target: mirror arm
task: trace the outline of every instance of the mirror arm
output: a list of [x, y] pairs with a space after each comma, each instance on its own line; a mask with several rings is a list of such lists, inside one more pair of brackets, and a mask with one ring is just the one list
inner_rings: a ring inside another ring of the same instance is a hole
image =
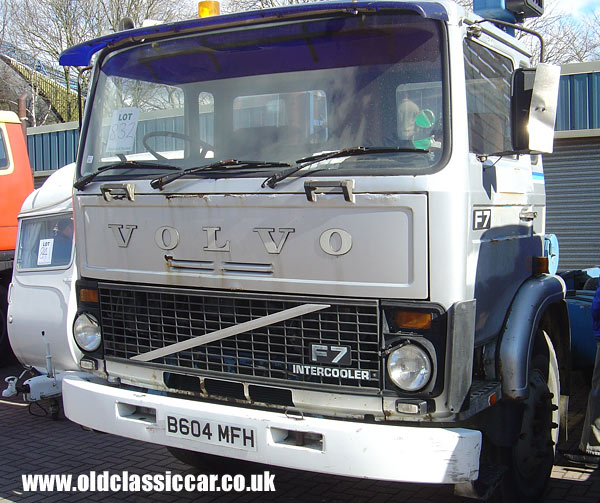
[[507, 151], [491, 153], [480, 154], [476, 154], [476, 158], [479, 162], [483, 163], [488, 160], [489, 157], [497, 157], [501, 158], [507, 156], [511, 156], [532, 155], [536, 155], [537, 152], [530, 150], [510, 150], [512, 151]]
[[533, 30], [526, 28], [521, 25], [503, 21], [492, 19], [485, 18], [480, 20], [475, 21], [473, 24], [479, 24], [485, 22], [489, 22], [496, 25], [509, 27], [532, 35], [538, 38], [540, 42], [540, 63], [544, 63], [545, 45], [541, 34]]

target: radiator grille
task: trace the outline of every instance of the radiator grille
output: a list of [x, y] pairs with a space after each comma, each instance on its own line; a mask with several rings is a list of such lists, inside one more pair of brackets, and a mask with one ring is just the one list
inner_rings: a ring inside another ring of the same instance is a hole
[[[379, 325], [379, 310], [376, 302], [348, 302], [337, 299], [324, 299], [332, 307], [159, 358], [153, 361], [172, 367], [193, 369], [231, 376], [236, 375], [247, 381], [264, 379], [291, 382], [308, 387], [323, 385], [376, 390], [380, 390]], [[187, 290], [102, 284], [99, 289], [105, 354], [111, 357], [128, 359], [136, 355], [272, 314], [307, 303], [314, 303], [316, 299], [273, 296], [254, 296], [217, 292], [191, 292]], [[350, 348], [351, 362], [346, 366], [311, 361], [311, 344]]]

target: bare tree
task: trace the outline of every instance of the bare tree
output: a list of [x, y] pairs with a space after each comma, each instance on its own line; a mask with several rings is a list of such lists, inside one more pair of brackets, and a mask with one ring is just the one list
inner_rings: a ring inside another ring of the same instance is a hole
[[[13, 15], [13, 24], [12, 37], [22, 48], [39, 55], [49, 64], [56, 64], [60, 53], [69, 47], [111, 31], [116, 31], [120, 18], [129, 17], [138, 25], [146, 18], [153, 18], [166, 22], [189, 16], [193, 13], [189, 3], [169, 0], [5, 0]], [[65, 77], [68, 77], [69, 69], [65, 69]]]
[[[599, 11], [595, 11], [595, 12], [587, 16], [584, 22], [584, 28], [593, 38], [596, 42], [600, 41], [600, 16]], [[596, 44], [596, 46], [593, 52], [593, 57], [590, 59], [596, 60], [600, 59], [600, 44]]]
[[456, 3], [462, 6], [467, 10], [472, 11], [473, 9], [473, 0], [455, 0]]
[[20, 97], [24, 95], [27, 97], [26, 102], [27, 112], [29, 116], [33, 118], [33, 124], [36, 124], [35, 117], [41, 117], [45, 120], [52, 115], [49, 104], [40, 98], [38, 90], [35, 86], [29, 86], [16, 70], [10, 66], [10, 58], [15, 47], [9, 43], [8, 38], [9, 27], [11, 26], [11, 12], [6, 3], [1, 3], [0, 8], [0, 110], [10, 110], [18, 113], [18, 101]]
[[6, 30], [9, 23], [9, 11], [7, 8], [6, 4], [2, 3], [0, 6], [0, 41], [4, 43]]
[[[540, 17], [526, 19], [523, 25], [540, 33], [544, 39], [545, 45], [545, 61], [557, 64], [588, 61], [600, 58], [600, 29], [598, 24], [600, 20], [598, 15], [584, 15], [581, 20], [576, 19], [571, 15], [566, 15], [558, 10], [560, 0], [547, 0], [544, 4], [544, 14]], [[536, 37], [517, 31], [516, 36], [523, 41], [532, 53], [532, 61], [539, 61], [540, 45]], [[468, 10], [473, 9], [473, 0], [454, 0]]]
[[3, 61], [0, 61], [0, 110], [10, 110], [18, 113], [18, 100], [22, 95], [26, 95], [26, 108], [29, 121], [29, 125], [34, 126], [57, 122], [57, 118], [50, 105], [40, 94], [37, 84], [31, 85], [26, 82], [16, 71]]
[[78, 72], [68, 67], [58, 67], [58, 56], [67, 48], [117, 29], [120, 19], [128, 16], [136, 25], [140, 25], [144, 19], [151, 18], [164, 22], [168, 22], [193, 16], [195, 12], [192, 1], [174, 2], [170, 0], [3, 0], [1, 14], [11, 16], [11, 24], [1, 19], [0, 30], [5, 26], [3, 40], [7, 40], [26, 54], [26, 59], [37, 59], [41, 65], [62, 72], [65, 83], [72, 82]]
[[[600, 30], [598, 26], [599, 19], [597, 15], [588, 15], [579, 20], [570, 15], [566, 15], [558, 10], [560, 0], [549, 0], [545, 3], [543, 16], [536, 18], [525, 19], [524, 26], [540, 33], [545, 41], [545, 61], [557, 64], [588, 61], [596, 59], [600, 56]], [[539, 61], [540, 45], [536, 37], [517, 31], [516, 36], [523, 41], [533, 54], [532, 61]], [[472, 10], [473, 0], [454, 0], [468, 10]]]
[[232, 0], [223, 6], [223, 12], [236, 12], [245, 10], [264, 9], [289, 5], [305, 3], [311, 2], [316, 0]]
[[[589, 16], [585, 16], [580, 20], [558, 11], [558, 4], [557, 0], [552, 0], [545, 5], [545, 11], [543, 17], [526, 19], [525, 26], [538, 32], [543, 36], [545, 43], [545, 60], [552, 63], [561, 64], [576, 62], [590, 61], [598, 56], [598, 50], [600, 46], [600, 35], [591, 28]], [[530, 37], [525, 37], [525, 42], [533, 52], [535, 60], [539, 58], [539, 43]]]
[[169, 22], [183, 19], [191, 17], [195, 15], [195, 3], [185, 2], [180, 2], [169, 0], [97, 0], [93, 2], [86, 2], [88, 5], [95, 4], [90, 10], [89, 17], [97, 16], [95, 24], [103, 30], [108, 30], [117, 31], [120, 20], [127, 17], [131, 19], [135, 26], [140, 26], [144, 20], [149, 19], [157, 20], [161, 22]]

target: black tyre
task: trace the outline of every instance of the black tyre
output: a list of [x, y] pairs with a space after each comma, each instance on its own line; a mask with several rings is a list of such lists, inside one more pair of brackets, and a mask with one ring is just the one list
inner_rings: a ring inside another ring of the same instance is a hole
[[595, 277], [597, 278], [591, 278], [586, 281], [583, 287], [583, 290], [588, 290], [595, 291], [598, 287], [599, 282], [599, 278]]
[[559, 411], [560, 389], [558, 364], [552, 344], [546, 333], [540, 329], [530, 364], [528, 380], [529, 388], [529, 396], [524, 404], [525, 408], [523, 416], [519, 438], [513, 447], [500, 450], [500, 461], [508, 468], [501, 486], [501, 500], [505, 503], [528, 503], [540, 501], [548, 484], [554, 462], [556, 444], [558, 440], [560, 415]]
[[174, 447], [166, 447], [170, 454], [183, 463], [208, 473], [239, 473], [243, 474], [257, 468], [259, 464], [247, 461], [202, 453]]

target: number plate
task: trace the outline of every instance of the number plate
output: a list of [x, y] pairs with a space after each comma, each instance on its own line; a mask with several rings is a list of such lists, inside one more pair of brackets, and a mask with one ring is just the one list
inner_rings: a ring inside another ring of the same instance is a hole
[[175, 437], [195, 440], [211, 444], [223, 445], [229, 447], [245, 450], [257, 451], [257, 436], [254, 428], [240, 426], [227, 423], [208, 421], [197, 418], [191, 418], [177, 415], [167, 414], [165, 419], [166, 435]]

